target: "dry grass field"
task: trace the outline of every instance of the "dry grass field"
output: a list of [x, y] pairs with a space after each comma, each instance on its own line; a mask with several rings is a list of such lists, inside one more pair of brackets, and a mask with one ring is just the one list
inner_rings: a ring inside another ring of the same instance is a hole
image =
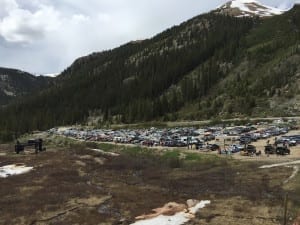
[[[278, 167], [267, 169], [259, 169], [260, 165], [267, 164], [262, 160], [243, 161], [214, 155], [194, 153], [178, 150], [167, 151], [110, 145], [97, 145], [93, 143], [71, 143], [67, 140], [46, 140], [47, 150], [36, 155], [29, 150], [19, 155], [14, 154], [12, 145], [0, 145], [0, 166], [21, 163], [35, 168], [30, 172], [23, 174], [0, 179], [0, 224], [59, 224], [130, 224], [134, 222], [134, 218], [172, 201], [183, 203], [188, 199], [211, 200], [211, 204], [199, 212], [195, 218], [187, 224], [230, 224], [234, 225], [247, 224], [269, 225], [282, 224], [283, 216], [283, 201], [285, 193], [289, 192], [289, 225], [296, 216], [300, 200], [300, 194], [299, 175], [287, 183], [283, 183], [293, 174], [293, 168], [285, 167]], [[119, 152], [119, 157], [90, 150], [96, 147], [109, 151]]]

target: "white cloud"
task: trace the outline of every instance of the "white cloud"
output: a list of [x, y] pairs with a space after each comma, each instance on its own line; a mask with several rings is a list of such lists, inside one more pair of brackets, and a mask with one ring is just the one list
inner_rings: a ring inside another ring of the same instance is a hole
[[17, 4], [15, 1], [7, 0], [0, 0], [0, 6], [1, 4], [0, 11], [0, 17], [2, 17], [6, 15], [7, 15], [8, 12], [17, 8], [18, 5]]
[[[1, 15], [6, 14], [0, 21], [0, 34], [7, 42], [20, 43], [25, 44], [32, 43], [37, 40], [42, 39], [47, 32], [52, 31], [59, 27], [60, 23], [60, 16], [58, 12], [51, 6], [43, 5], [39, 5], [37, 10], [34, 12], [29, 11], [31, 10], [20, 8], [20, 7], [15, 0], [10, 0], [8, 5], [8, 0], [4, 0], [4, 9]], [[1, 5], [2, 3], [3, 0], [1, 0]]]
[[87, 16], [80, 14], [76, 14], [74, 15], [73, 15], [71, 20], [78, 24], [78, 23], [87, 22], [90, 18]]

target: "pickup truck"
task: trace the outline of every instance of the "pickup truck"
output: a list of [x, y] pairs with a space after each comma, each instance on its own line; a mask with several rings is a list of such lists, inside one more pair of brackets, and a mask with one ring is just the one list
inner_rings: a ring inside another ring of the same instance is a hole
[[266, 146], [265, 147], [265, 154], [272, 154], [283, 155], [290, 154], [290, 149], [285, 146], [281, 146], [273, 147], [272, 145], [268, 145]]
[[280, 155], [284, 155], [288, 154], [289, 156], [290, 152], [290, 149], [285, 146], [280, 146], [276, 148], [276, 154]]

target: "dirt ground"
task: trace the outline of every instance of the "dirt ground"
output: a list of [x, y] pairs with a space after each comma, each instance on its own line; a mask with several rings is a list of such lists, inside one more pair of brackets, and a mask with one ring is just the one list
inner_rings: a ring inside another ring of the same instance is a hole
[[283, 181], [289, 178], [293, 171], [293, 168], [282, 168], [258, 169], [265, 162], [255, 161], [247, 162], [219, 157], [198, 163], [192, 161], [175, 164], [169, 159], [163, 159], [159, 156], [139, 154], [122, 154], [118, 156], [113, 156], [90, 150], [82, 144], [69, 147], [51, 147], [37, 155], [30, 151], [17, 155], [13, 152], [13, 147], [9, 145], [0, 145], [0, 167], [5, 165], [21, 163], [34, 168], [31, 172], [6, 178], [0, 178], [0, 224], [40, 224], [81, 224], [132, 224], [136, 216], [151, 212], [151, 209], [159, 207], [169, 202], [185, 203], [187, 199], [212, 200], [211, 204], [202, 210], [189, 224], [208, 224], [212, 225], [225, 224], [239, 225], [244, 224], [270, 225], [281, 224], [282, 218], [282, 203], [285, 192]]

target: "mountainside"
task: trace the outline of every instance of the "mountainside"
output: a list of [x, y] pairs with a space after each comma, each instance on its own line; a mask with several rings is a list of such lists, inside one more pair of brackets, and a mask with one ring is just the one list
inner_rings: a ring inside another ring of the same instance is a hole
[[0, 130], [6, 133], [24, 132], [36, 129], [46, 129], [54, 126], [89, 121], [99, 125], [108, 122], [124, 122], [129, 123], [137, 121], [189, 119], [203, 119], [219, 117], [284, 115], [300, 115], [300, 109], [300, 62], [300, 7], [296, 6], [285, 14], [266, 19], [247, 17], [239, 18], [211, 13], [201, 15], [170, 29], [150, 39], [137, 42], [132, 42], [115, 49], [99, 53], [95, 53], [77, 60], [59, 76], [55, 80], [55, 85], [36, 96], [30, 97], [11, 105], [0, 111], [0, 116], [7, 119], [0, 121]]
[[280, 15], [289, 10], [289, 9], [285, 10], [272, 7], [264, 5], [259, 2], [255, 0], [234, 0], [230, 1], [218, 8], [214, 11], [216, 13], [238, 17], [253, 16], [264, 17], [268, 17], [276, 15]]
[[31, 93], [35, 93], [43, 88], [46, 88], [50, 80], [50, 79], [46, 77], [38, 76], [38, 77], [28, 73], [19, 70], [4, 68], [0, 68], [0, 105], [5, 105], [17, 97], [23, 96]]

